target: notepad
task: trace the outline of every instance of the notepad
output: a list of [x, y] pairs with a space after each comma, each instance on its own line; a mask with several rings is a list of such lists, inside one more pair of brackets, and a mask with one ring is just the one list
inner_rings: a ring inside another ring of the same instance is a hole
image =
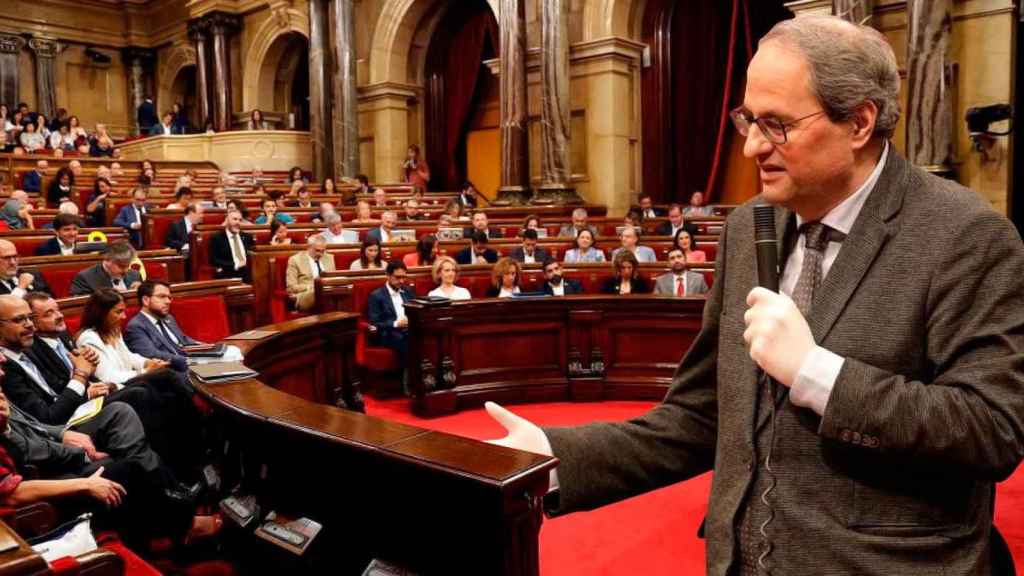
[[230, 336], [228, 339], [235, 340], [260, 340], [278, 333], [276, 330], [251, 330]]
[[71, 416], [64, 428], [66, 430], [83, 423], [89, 420], [98, 414], [102, 410], [104, 403], [104, 396], [98, 396], [80, 405]]
[[211, 363], [190, 366], [190, 373], [196, 376], [201, 382], [211, 384], [238, 381], [258, 376], [258, 373], [238, 362], [214, 362]]

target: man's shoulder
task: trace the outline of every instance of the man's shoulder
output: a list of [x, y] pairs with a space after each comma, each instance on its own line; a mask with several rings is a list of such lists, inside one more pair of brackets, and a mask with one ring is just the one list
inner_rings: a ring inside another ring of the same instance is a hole
[[126, 324], [126, 332], [130, 330], [140, 330], [146, 327], [147, 320], [141, 311], [133, 316]]
[[307, 253], [304, 251], [300, 251], [291, 255], [288, 259], [289, 265], [293, 263], [297, 265], [301, 262], [302, 256]]

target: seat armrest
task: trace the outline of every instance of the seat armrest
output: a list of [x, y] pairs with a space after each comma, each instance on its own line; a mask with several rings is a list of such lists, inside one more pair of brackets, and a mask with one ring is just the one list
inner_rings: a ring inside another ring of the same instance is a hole
[[56, 527], [58, 518], [57, 512], [54, 506], [47, 502], [38, 502], [11, 509], [3, 509], [0, 513], [0, 517], [14, 530], [23, 537], [30, 538], [44, 534]]

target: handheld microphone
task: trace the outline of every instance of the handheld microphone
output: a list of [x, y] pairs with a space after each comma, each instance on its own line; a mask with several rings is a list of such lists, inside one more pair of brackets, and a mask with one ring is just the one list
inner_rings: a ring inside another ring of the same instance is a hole
[[775, 225], [775, 212], [773, 206], [763, 204], [754, 206], [754, 231], [758, 278], [759, 285], [775, 292], [779, 291], [777, 235]]

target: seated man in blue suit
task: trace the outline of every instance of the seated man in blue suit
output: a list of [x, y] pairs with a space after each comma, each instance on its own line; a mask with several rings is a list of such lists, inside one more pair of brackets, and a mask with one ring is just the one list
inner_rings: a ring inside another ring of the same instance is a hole
[[113, 221], [113, 225], [124, 228], [128, 234], [131, 244], [137, 249], [143, 248], [143, 220], [146, 215], [148, 209], [147, 202], [147, 191], [141, 187], [135, 189], [132, 194], [133, 199], [132, 203], [121, 208], [118, 214]]
[[403, 386], [405, 387], [408, 323], [404, 310], [404, 303], [415, 297], [413, 289], [405, 285], [408, 272], [405, 264], [401, 260], [395, 259], [388, 263], [386, 270], [387, 281], [385, 285], [373, 291], [369, 296], [367, 306], [367, 314], [370, 324], [376, 328], [376, 344], [394, 350], [403, 373]]
[[48, 168], [48, 161], [44, 160], [37, 161], [36, 169], [24, 175], [21, 188], [27, 192], [38, 193], [43, 189], [43, 184]]
[[583, 287], [579, 281], [571, 279], [565, 279], [562, 274], [562, 269], [560, 264], [557, 260], [549, 259], [544, 262], [543, 266], [543, 270], [546, 281], [543, 288], [543, 292], [548, 295], [557, 296], [563, 296], [583, 293]]
[[171, 292], [169, 284], [161, 281], [144, 281], [138, 288], [137, 293], [140, 306], [140, 310], [128, 323], [123, 335], [126, 344], [131, 351], [148, 358], [155, 358], [168, 361], [173, 369], [180, 371], [187, 371], [187, 358], [181, 347], [202, 344], [184, 333], [170, 312]]

